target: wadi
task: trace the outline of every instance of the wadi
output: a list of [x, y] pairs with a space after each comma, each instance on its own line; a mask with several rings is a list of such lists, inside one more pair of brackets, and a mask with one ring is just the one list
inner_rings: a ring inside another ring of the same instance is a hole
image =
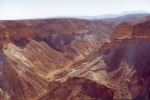
[[150, 99], [150, 14], [131, 14], [129, 15], [125, 15], [113, 18], [93, 19], [69, 18], [54, 18], [36, 19], [14, 20], [0, 20], [0, 100], [93, 100], [116, 99]]

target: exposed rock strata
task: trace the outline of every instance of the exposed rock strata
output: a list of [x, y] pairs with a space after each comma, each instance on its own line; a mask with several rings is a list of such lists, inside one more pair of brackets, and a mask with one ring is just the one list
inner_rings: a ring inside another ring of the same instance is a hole
[[[149, 76], [149, 71], [150, 66], [149, 61], [150, 52], [149, 29], [149, 25], [150, 21], [147, 19], [125, 22], [118, 25], [112, 34], [109, 41], [108, 37], [110, 33], [113, 29], [116, 24], [99, 21], [94, 21], [71, 19], [54, 19], [50, 20], [46, 20], [28, 21], [1, 21], [1, 38], [3, 46], [3, 51], [1, 51], [1, 63], [4, 74], [1, 76], [2, 80], [0, 80], [1, 89], [0, 92], [0, 98], [6, 99], [17, 100], [40, 100], [45, 100], [50, 99], [54, 100], [58, 99], [62, 100], [63, 99], [82, 99], [80, 100], [87, 99], [149, 99], [150, 97], [149, 85], [150, 81]], [[2, 85], [4, 79], [7, 85]], [[19, 35], [15, 35], [14, 32], [18, 32]], [[20, 34], [21, 31], [23, 34]]]
[[[124, 36], [132, 35], [133, 33], [133, 29], [135, 31], [133, 28], [138, 24], [144, 22], [148, 20], [150, 20], [150, 18], [148, 17], [146, 18], [132, 21], [128, 21], [120, 23], [115, 29], [111, 35], [111, 39], [115, 39], [120, 38]], [[145, 29], [141, 27], [143, 31]], [[139, 31], [138, 31], [139, 33], [141, 32]], [[136, 34], [138, 34], [137, 31]]]
[[67, 72], [74, 68], [74, 64], [92, 54], [98, 50], [98, 49], [109, 36], [116, 24], [115, 23], [111, 23], [100, 21], [95, 21], [75, 19], [42, 19], [38, 20], [34, 20], [14, 21], [0, 21], [0, 35], [2, 47], [3, 49], [2, 53], [4, 53], [6, 57], [4, 60], [3, 71], [5, 72], [6, 82], [9, 83], [5, 86], [1, 85], [2, 93], [1, 98], [8, 98], [11, 100], [32, 100], [41, 95], [47, 93], [45, 92], [48, 88], [49, 82], [61, 77], [67, 73], [64, 72]]
[[[117, 77], [116, 76], [122, 80], [121, 83], [125, 83], [125, 80], [128, 88], [126, 91], [126, 89], [122, 89], [122, 94], [121, 99], [125, 93], [125, 92], [129, 91], [128, 94], [129, 92], [128, 96], [131, 96], [132, 99], [148, 99], [149, 97], [149, 80], [150, 82], [149, 75], [149, 67], [150, 69], [149, 62], [149, 47], [150, 43], [149, 38], [149, 31], [150, 33], [149, 26], [149, 20], [141, 22], [135, 24], [131, 22], [133, 26], [131, 28], [131, 37], [129, 38], [119, 39], [121, 38], [115, 37], [115, 39], [113, 34], [116, 34], [117, 31], [112, 33], [111, 42], [107, 43], [104, 44], [99, 50], [101, 51], [106, 50], [104, 54], [105, 54], [104, 58], [104, 62], [106, 63], [108, 75], [110, 74], [108, 73], [113, 73], [112, 76], [115, 76], [111, 79], [109, 79], [110, 81], [115, 80], [115, 82], [119, 83], [115, 78]], [[114, 72], [120, 69], [121, 68], [126, 68], [121, 70], [124, 71], [126, 70], [126, 73], [124, 73], [124, 78], [119, 77], [120, 71], [115, 74]], [[127, 31], [127, 35], [130, 31], [125, 30], [123, 34], [119, 34], [121, 32], [120, 30], [118, 34], [121, 36], [122, 37], [126, 35], [125, 32]], [[121, 98], [120, 97], [115, 94], [117, 93], [113, 93], [116, 95], [113, 97], [117, 98]], [[123, 28], [123, 22], [121, 26]], [[117, 28], [120, 27], [120, 26], [117, 26]], [[125, 26], [126, 28], [126, 23]], [[114, 35], [117, 36], [119, 35]], [[121, 64], [124, 63], [123, 65]]]
[[109, 22], [105, 22], [97, 20], [95, 21], [79, 19], [41, 19], [37, 20], [30, 20], [6, 21], [0, 21], [0, 34], [1, 32], [0, 38], [4, 38], [4, 35], [6, 35], [13, 39], [17, 39], [26, 38], [26, 39], [31, 38], [35, 36], [39, 36], [44, 38], [45, 36], [49, 35], [56, 36], [61, 33], [62, 34], [71, 34], [73, 33], [78, 34], [83, 33], [87, 33], [91, 30], [95, 30], [98, 32], [102, 32], [100, 33], [106, 36], [106, 35], [104, 32], [110, 33], [115, 26], [114, 23]]

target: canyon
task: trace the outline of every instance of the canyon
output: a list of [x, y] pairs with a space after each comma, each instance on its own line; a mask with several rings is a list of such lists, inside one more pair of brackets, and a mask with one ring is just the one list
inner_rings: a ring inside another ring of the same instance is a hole
[[0, 21], [0, 99], [3, 100], [90, 100], [113, 99], [150, 99], [150, 40], [150, 16], [145, 17], [142, 18], [120, 22], [96, 20], [91, 20], [71, 18], [34, 19], [24, 20], [12, 20]]

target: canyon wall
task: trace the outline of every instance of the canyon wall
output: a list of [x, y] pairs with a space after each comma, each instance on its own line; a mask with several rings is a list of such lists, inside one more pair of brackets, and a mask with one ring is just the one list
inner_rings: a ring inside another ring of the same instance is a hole
[[77, 62], [80, 62], [88, 56], [92, 54], [97, 51], [100, 46], [104, 43], [110, 35], [116, 25], [115, 23], [106, 22], [97, 20], [93, 21], [89, 20], [75, 19], [41, 19], [37, 20], [3, 21], [0, 21], [0, 29], [1, 49], [4, 56], [1, 56], [3, 66], [2, 67], [3, 75], [5, 78], [0, 81], [1, 83], [2, 94], [1, 98], [5, 99], [18, 100], [27, 100], [34, 99], [41, 96], [42, 94], [47, 93], [47, 89], [49, 85], [49, 82], [62, 77], [72, 69], [76, 65], [81, 64]]
[[150, 66], [149, 62], [150, 50], [150, 43], [149, 39], [150, 27], [150, 22], [148, 18], [138, 20], [123, 22], [117, 25], [116, 23], [97, 20], [67, 19], [45, 19], [33, 20], [11, 21], [0, 21], [0, 35], [1, 41], [0, 62], [0, 72], [1, 70], [0, 79], [0, 98], [6, 100], [45, 100], [49, 99], [56, 100], [69, 99], [67, 100], [78, 99], [140, 99], [150, 99], [149, 83], [150, 79], [149, 76]]
[[[96, 53], [92, 54], [84, 59], [81, 60], [74, 64], [71, 70], [63, 73], [56, 73], [56, 82], [62, 82], [58, 84], [63, 84], [64, 82], [68, 82], [65, 84], [69, 84], [68, 80], [72, 77], [83, 77], [87, 79], [89, 79], [100, 84], [102, 84], [110, 89], [110, 92], [112, 89], [113, 99], [148, 99], [150, 98], [149, 83], [150, 80], [149, 75], [150, 68], [149, 64], [150, 44], [149, 37], [145, 38], [146, 37], [141, 35], [145, 33], [145, 31], [146, 31], [148, 36], [149, 31], [142, 29], [144, 28], [149, 29], [149, 20], [145, 20], [143, 21], [139, 21], [135, 23], [134, 21], [130, 22], [132, 25], [132, 32], [129, 37], [123, 37], [126, 36], [125, 32], [119, 36], [125, 38], [119, 38], [115, 37], [115, 38], [110, 37], [110, 40], [105, 42], [99, 49]], [[48, 98], [56, 98], [61, 95], [58, 91], [56, 87], [54, 91], [51, 91], [52, 88], [45, 93], [46, 94], [41, 95], [38, 99], [40, 98], [40, 100]], [[96, 94], [101, 93], [106, 94], [106, 90], [105, 92], [100, 91], [95, 93], [92, 89], [90, 90], [94, 93], [92, 98], [89, 95], [84, 98], [85, 94], [81, 94], [84, 92], [80, 92], [81, 96], [75, 96], [77, 95], [72, 96], [72, 94], [62, 94], [64, 95], [62, 96], [67, 95], [66, 97], [71, 97], [74, 99], [78, 97], [80, 97], [83, 99], [88, 98], [92, 99], [104, 99], [101, 97], [97, 98]], [[140, 28], [140, 36], [136, 37], [136, 33], [138, 36], [138, 32], [134, 30], [139, 30], [139, 28], [141, 24], [144, 26]], [[67, 87], [59, 89], [63, 92]], [[48, 85], [50, 86], [53, 84], [51, 83]], [[120, 27], [119, 24], [116, 28]], [[114, 32], [113, 32], [111, 36], [113, 36]], [[78, 90], [80, 91], [84, 90], [83, 88], [82, 90]], [[101, 96], [100, 94], [97, 95]], [[109, 95], [106, 96], [109, 97]]]

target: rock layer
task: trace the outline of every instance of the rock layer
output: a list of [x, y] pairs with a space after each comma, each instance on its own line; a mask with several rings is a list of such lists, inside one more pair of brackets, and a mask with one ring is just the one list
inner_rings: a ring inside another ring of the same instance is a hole
[[5, 82], [1, 82], [0, 84], [6, 83], [5, 85], [1, 85], [2, 92], [1, 98], [5, 99], [16, 100], [32, 100], [39, 97], [43, 94], [47, 93], [46, 91], [49, 87], [49, 83], [58, 78], [62, 77], [68, 73], [72, 69], [76, 63], [80, 62], [83, 59], [97, 51], [100, 46], [106, 41], [112, 31], [115, 27], [115, 23], [106, 22], [97, 20], [97, 21], [84, 20], [78, 19], [42, 19], [38, 20], [33, 20], [11, 21], [0, 21], [0, 28], [1, 48], [3, 51], [5, 57], [4, 62], [3, 69], [5, 77]]
[[[150, 54], [149, 49], [150, 45], [149, 36], [149, 23], [150, 23], [149, 19], [145, 19], [133, 21], [123, 22], [120, 24], [115, 28], [116, 24], [114, 23], [100, 21], [96, 20], [94, 21], [74, 19], [47, 19], [43, 20], [37, 20], [15, 21], [1, 21], [0, 26], [1, 47], [0, 58], [1, 63], [0, 64], [1, 68], [0, 83], [1, 88], [0, 93], [0, 98], [14, 100], [45, 100], [50, 99], [55, 100], [70, 99], [68, 100], [77, 99], [148, 99], [150, 98], [149, 93], [150, 93], [149, 88], [149, 66], [149, 58]], [[112, 31], [115, 27], [113, 33]], [[109, 35], [112, 32], [111, 36]]]
[[[111, 41], [110, 39], [111, 42], [104, 44], [103, 48], [98, 49], [101, 51], [105, 50], [104, 57], [104, 62], [106, 63], [108, 75], [108, 73], [112, 73], [112, 79], [108, 79], [112, 81], [116, 80], [116, 82], [114, 83], [119, 83], [119, 81], [117, 82], [116, 77], [118, 77], [117, 79], [121, 78], [121, 73], [124, 74], [124, 78], [120, 79], [123, 81], [120, 81], [126, 84], [128, 89], [122, 89], [122, 95], [121, 97], [122, 99], [124, 94], [125, 96], [125, 92], [129, 91], [128, 94], [129, 92], [128, 96], [133, 99], [148, 99], [149, 97], [149, 80], [150, 82], [149, 75], [149, 67], [150, 69], [149, 62], [149, 47], [150, 43], [149, 38], [149, 31], [150, 33], [149, 26], [149, 20], [146, 21], [138, 22], [138, 24], [137, 24], [130, 22], [133, 26], [131, 28], [130, 38], [125, 37], [125, 38], [117, 38], [119, 37], [114, 38], [115, 34], [117, 36], [115, 31], [117, 30], [115, 29], [114, 32], [112, 34]], [[125, 30], [123, 33], [124, 34], [119, 34], [120, 33], [122, 33], [120, 30], [118, 33], [118, 34], [122, 37], [126, 36], [125, 32], [127, 31], [127, 36], [129, 31]], [[117, 98], [121, 98], [115, 94], [117, 93], [113, 93], [116, 95], [113, 97]], [[121, 26], [118, 26], [115, 28], [122, 27], [123, 28], [122, 24]], [[126, 71], [126, 73], [122, 73], [122, 71]], [[117, 70], [121, 70], [120, 71], [116, 73]], [[126, 29], [126, 25], [125, 23], [125, 27]], [[123, 66], [122, 64], [123, 62]]]

